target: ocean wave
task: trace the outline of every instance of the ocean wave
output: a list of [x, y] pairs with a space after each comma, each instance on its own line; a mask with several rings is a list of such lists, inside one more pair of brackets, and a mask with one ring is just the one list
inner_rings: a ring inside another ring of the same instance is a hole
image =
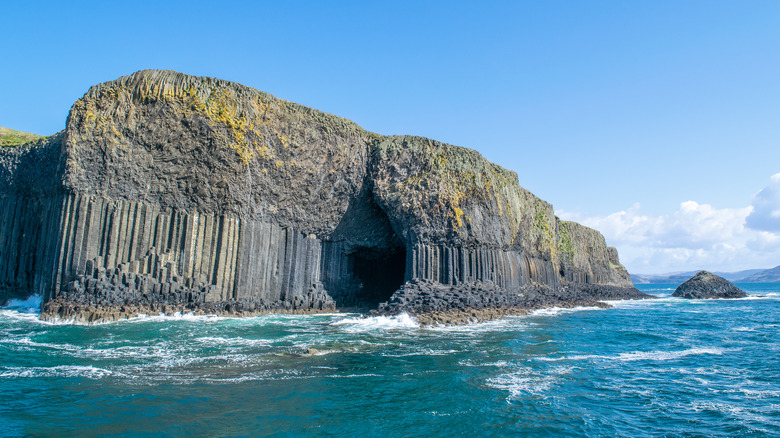
[[508, 366], [511, 364], [507, 361], [501, 360], [493, 362], [483, 362], [466, 359], [467, 360], [462, 360], [457, 363], [461, 366], [474, 367], [494, 367], [503, 368]]
[[134, 379], [126, 382], [130, 384], [145, 385], [152, 383], [164, 383], [191, 384], [207, 382], [214, 383], [227, 383], [227, 384], [258, 381], [289, 380], [319, 377], [315, 374], [302, 374], [300, 370], [290, 369], [272, 369], [256, 370], [248, 372], [229, 367], [218, 366], [211, 368], [211, 372], [199, 373], [193, 373], [192, 370], [175, 368], [154, 368], [132, 369], [130, 373]]
[[[694, 401], [691, 407], [694, 412], [717, 412], [724, 415], [736, 417], [743, 421], [748, 421], [754, 423], [773, 424], [777, 425], [777, 422], [770, 417], [762, 414], [739, 403], [712, 401]], [[756, 428], [757, 424], [753, 424], [748, 426], [755, 431], [761, 431], [767, 433], [771, 431], [761, 428]]]
[[181, 353], [180, 348], [175, 348], [169, 345], [159, 343], [154, 345], [130, 346], [112, 346], [108, 345], [102, 348], [99, 346], [82, 346], [64, 343], [37, 342], [28, 337], [21, 337], [19, 338], [8, 338], [0, 340], [0, 344], [13, 345], [19, 346], [26, 350], [40, 349], [41, 350], [56, 350], [58, 354], [65, 355], [70, 357], [92, 359], [163, 359], [177, 356]]
[[7, 302], [3, 309], [13, 310], [21, 313], [36, 314], [40, 313], [42, 298], [39, 294], [35, 294], [24, 300], [18, 299], [12, 299]]
[[0, 308], [0, 319], [10, 320], [15, 321], [24, 321], [25, 323], [38, 324], [47, 324], [39, 319], [39, 314], [35, 313], [28, 313], [10, 309]]
[[414, 317], [406, 313], [400, 313], [402, 314], [391, 316], [355, 317], [346, 318], [330, 323], [331, 326], [335, 326], [349, 332], [355, 332], [383, 330], [419, 328], [420, 324]]
[[195, 315], [191, 312], [178, 312], [169, 315], [162, 313], [154, 315], [139, 313], [136, 317], [110, 322], [108, 323], [128, 323], [151, 322], [182, 321], [208, 321], [210, 322], [221, 321], [229, 319], [235, 319], [238, 317], [228, 317], [211, 314], [201, 315]]
[[18, 345], [35, 348], [44, 348], [69, 351], [79, 351], [84, 348], [69, 344], [57, 344], [53, 343], [37, 342], [28, 337], [21, 337], [19, 338], [8, 338], [0, 340], [0, 344]]
[[693, 355], [702, 355], [706, 354], [713, 355], [721, 355], [727, 350], [719, 348], [693, 348], [679, 351], [647, 351], [649, 352], [638, 351], [626, 353], [620, 353], [616, 355], [576, 355], [557, 357], [538, 357], [537, 360], [551, 362], [570, 360], [576, 361], [591, 360], [602, 360], [628, 362], [645, 360], [652, 361], [663, 361], [674, 360]]
[[555, 307], [539, 309], [533, 311], [528, 315], [535, 316], [555, 316], [561, 314], [578, 312], [582, 311], [603, 310], [605, 309], [603, 307], [589, 306], [575, 306], [577, 307], [565, 308]]
[[426, 348], [424, 349], [418, 350], [401, 353], [379, 353], [380, 356], [387, 357], [397, 357], [420, 356], [443, 356], [451, 354], [457, 353], [461, 350], [447, 349], [449, 350], [439, 350]]
[[509, 392], [508, 401], [530, 395], [542, 395], [548, 392], [560, 380], [562, 376], [571, 372], [575, 368], [568, 366], [560, 366], [547, 369], [540, 373], [536, 373], [532, 369], [524, 367], [515, 371], [486, 379], [487, 386], [497, 389], [504, 390]]
[[775, 300], [780, 299], [780, 293], [772, 292], [768, 293], [764, 293], [757, 291], [751, 291], [747, 297], [739, 298], [735, 299], [740, 301], [751, 300]]
[[627, 353], [619, 353], [614, 359], [621, 361], [636, 361], [640, 360], [663, 361], [680, 359], [680, 358], [693, 355], [722, 355], [725, 351], [725, 349], [719, 348], [693, 348], [679, 351], [655, 351], [645, 352], [639, 351]]
[[482, 336], [487, 333], [496, 332], [502, 332], [506, 330], [517, 330], [536, 326], [537, 324], [528, 320], [526, 315], [507, 315], [501, 318], [485, 321], [475, 321], [461, 325], [441, 325], [425, 326], [426, 331], [447, 333], [465, 336]]
[[732, 329], [732, 331], [739, 332], [755, 332], [757, 328], [753, 327], [747, 327], [741, 326], [743, 327], [737, 327]]
[[96, 379], [116, 374], [115, 372], [105, 369], [92, 366], [64, 365], [50, 367], [12, 367], [4, 368], [0, 373], [0, 378], [29, 378], [52, 377], [84, 377]]
[[638, 288], [640, 291], [646, 293], [651, 294], [655, 294], [662, 291], [674, 291], [677, 289], [674, 287], [667, 287], [647, 288], [641, 287], [643, 288]]
[[259, 346], [269, 346], [275, 341], [263, 339], [248, 339], [240, 337], [234, 337], [228, 338], [208, 336], [206, 337], [200, 337], [195, 339], [196, 342], [210, 346], [220, 345], [235, 346], [250, 346], [254, 347]]
[[779, 398], [780, 398], [780, 390], [762, 390], [743, 388], [738, 389], [730, 392], [738, 392], [749, 398], [754, 399]]
[[703, 301], [706, 300], [689, 300], [670, 296], [672, 295], [658, 295], [656, 299], [620, 300], [604, 300], [604, 302], [615, 308], [627, 309], [640, 308], [644, 308], [656, 306], [662, 306], [677, 305], [688, 302]]
[[178, 312], [169, 315], [164, 313], [156, 314], [150, 314], [140, 313], [136, 316], [129, 318], [123, 318], [112, 321], [103, 320], [92, 322], [81, 321], [74, 318], [66, 318], [68, 319], [57, 318], [45, 321], [40, 322], [47, 325], [65, 325], [88, 326], [97, 326], [116, 325], [155, 322], [186, 321], [209, 322], [216, 322], [231, 319], [239, 319], [239, 317], [227, 317], [210, 314], [206, 315], [195, 315], [191, 312]]
[[325, 376], [323, 377], [333, 379], [344, 378], [349, 378], [372, 377], [383, 377], [383, 375], [374, 373], [363, 373], [361, 374], [348, 374], [344, 375], [334, 374]]

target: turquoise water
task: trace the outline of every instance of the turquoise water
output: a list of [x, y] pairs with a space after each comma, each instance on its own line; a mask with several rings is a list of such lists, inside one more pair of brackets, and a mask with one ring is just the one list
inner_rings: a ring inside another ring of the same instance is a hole
[[150, 317], [94, 326], [43, 323], [25, 309], [37, 303], [16, 303], [0, 312], [0, 436], [443, 436], [779, 436], [780, 428], [780, 284], [740, 286], [754, 296], [737, 300], [686, 301], [668, 297], [673, 285], [645, 285], [642, 290], [664, 297], [653, 301], [613, 302], [612, 309], [548, 309], [529, 315], [461, 327], [419, 328], [410, 317], [360, 319], [356, 315], [270, 316], [241, 319], [206, 317]]

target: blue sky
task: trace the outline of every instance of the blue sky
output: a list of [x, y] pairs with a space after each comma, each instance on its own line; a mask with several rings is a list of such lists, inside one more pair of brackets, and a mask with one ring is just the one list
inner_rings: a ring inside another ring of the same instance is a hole
[[579, 220], [602, 231], [632, 272], [651, 273], [693, 269], [732, 270], [780, 265], [780, 176], [780, 109], [780, 1], [678, 1], [338, 2], [293, 1], [149, 2], [44, 2], [8, 0], [3, 4], [4, 24], [0, 39], [4, 62], [0, 72], [0, 126], [48, 135], [63, 129], [70, 105], [92, 85], [146, 68], [162, 68], [237, 81], [283, 98], [352, 119], [368, 130], [384, 134], [416, 134], [479, 150], [485, 157], [519, 173], [520, 184], [553, 204], [560, 217]]

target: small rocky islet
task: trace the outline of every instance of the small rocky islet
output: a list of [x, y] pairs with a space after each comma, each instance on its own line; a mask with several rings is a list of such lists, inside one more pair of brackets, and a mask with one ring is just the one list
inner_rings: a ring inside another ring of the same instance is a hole
[[676, 288], [671, 296], [688, 299], [696, 299], [743, 298], [749, 295], [724, 278], [706, 271], [700, 271]]
[[555, 217], [552, 206], [519, 186], [517, 174], [492, 163], [473, 150], [415, 136], [384, 136], [369, 132], [348, 120], [299, 105], [237, 83], [168, 71], [146, 70], [92, 87], [71, 108], [64, 131], [36, 142], [0, 149], [0, 240], [0, 301], [36, 293], [42, 295], [42, 318], [93, 322], [131, 317], [139, 313], [184, 311], [230, 315], [252, 315], [271, 312], [306, 313], [357, 309], [375, 314], [413, 313], [422, 323], [465, 323], [551, 306], [600, 305], [599, 300], [651, 298], [634, 287], [614, 248], [608, 247], [598, 231]]

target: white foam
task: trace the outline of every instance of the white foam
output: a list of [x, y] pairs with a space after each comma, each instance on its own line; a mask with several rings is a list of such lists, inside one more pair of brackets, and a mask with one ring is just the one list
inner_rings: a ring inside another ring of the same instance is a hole
[[116, 321], [119, 322], [147, 322], [151, 321], [158, 322], [175, 320], [173, 321], [219, 321], [227, 319], [236, 319], [231, 317], [218, 316], [213, 314], [201, 315], [195, 315], [191, 312], [178, 312], [169, 315], [162, 313], [155, 315], [151, 315], [139, 313], [138, 316], [132, 318]]
[[744, 420], [754, 421], [761, 423], [768, 423], [769, 418], [751, 410], [742, 404], [724, 402], [704, 401], [700, 401], [696, 400], [691, 407], [692, 407], [693, 411], [700, 412], [718, 412], [730, 416], [734, 416]]
[[273, 341], [264, 339], [248, 339], [240, 337], [222, 338], [224, 337], [204, 337], [196, 338], [195, 341], [208, 345], [217, 345], [240, 346], [267, 346], [271, 345]]
[[736, 327], [738, 328], [734, 328], [733, 331], [738, 332], [754, 332], [756, 331], [755, 328], [749, 327]]
[[746, 297], [739, 298], [735, 299], [740, 301], [749, 300], [776, 300], [780, 298], [780, 293], [773, 293], [775, 292], [767, 293], [763, 293], [754, 291]]
[[686, 356], [707, 354], [714, 355], [722, 355], [726, 350], [718, 348], [693, 348], [679, 351], [652, 351], [646, 352], [638, 351], [626, 353], [620, 353], [616, 355], [576, 355], [557, 357], [538, 357], [537, 360], [551, 362], [567, 360], [573, 360], [577, 361], [588, 360], [604, 360], [625, 362], [646, 360], [651, 361], [666, 361], [679, 359]]
[[336, 375], [328, 375], [324, 377], [331, 378], [349, 378], [370, 377], [383, 377], [382, 375], [373, 373], [366, 373], [362, 374], [358, 374]]
[[427, 348], [419, 350], [402, 353], [380, 353], [381, 356], [388, 357], [396, 357], [419, 356], [443, 356], [452, 354], [460, 352], [457, 350], [438, 350]]
[[621, 308], [625, 309], [636, 308], [641, 308], [660, 305], [679, 304], [685, 302], [689, 302], [692, 300], [687, 300], [670, 296], [672, 295], [657, 295], [658, 298], [654, 299], [637, 299], [633, 300], [629, 299], [623, 300], [604, 300], [604, 302], [615, 308]]
[[599, 310], [605, 310], [601, 307], [591, 306], [575, 306], [577, 307], [565, 308], [555, 307], [539, 309], [532, 311], [529, 315], [536, 316], [555, 316], [561, 314], [578, 312], [582, 311]]
[[350, 332], [355, 332], [381, 330], [398, 329], [419, 328], [420, 324], [414, 317], [406, 313], [400, 313], [402, 314], [391, 316], [357, 317], [347, 318], [337, 321], [331, 323], [331, 325], [339, 327]]
[[30, 314], [35, 313], [40, 313], [41, 304], [42, 298], [39, 294], [34, 294], [24, 300], [17, 299], [13, 299], [9, 300], [3, 308], [6, 309], [16, 311], [22, 313], [26, 313]]
[[106, 346], [104, 349], [97, 346], [79, 346], [65, 343], [61, 344], [41, 342], [37, 342], [27, 337], [20, 337], [16, 338], [8, 338], [0, 340], [0, 344], [16, 345], [23, 349], [47, 349], [56, 350], [57, 354], [72, 357], [91, 359], [99, 358], [104, 359], [129, 358], [154, 359], [163, 359], [169, 357], [174, 357], [181, 353], [162, 345], [138, 346], [124, 346], [116, 347]]
[[79, 351], [81, 348], [70, 344], [60, 344], [44, 343], [36, 342], [32, 340], [28, 337], [22, 337], [20, 338], [9, 338], [1, 340], [0, 339], [0, 343], [20, 345], [28, 347], [41, 348], [47, 348], [59, 350], [72, 351]]
[[753, 399], [776, 398], [780, 398], [780, 390], [754, 390], [745, 388], [741, 388], [737, 390], [749, 398]]
[[702, 355], [706, 354], [713, 355], [722, 355], [725, 350], [720, 348], [693, 348], [679, 351], [657, 351], [643, 352], [639, 351], [628, 353], [621, 353], [614, 359], [621, 361], [636, 361], [643, 360], [660, 361], [675, 360], [684, 357], [694, 355]]
[[475, 367], [494, 367], [503, 368], [508, 366], [509, 362], [501, 360], [494, 362], [488, 362], [486, 363], [474, 361], [475, 360], [465, 359], [467, 360], [462, 360], [457, 363], [462, 366]]
[[559, 381], [561, 376], [569, 373], [574, 367], [565, 367], [561, 366], [546, 370], [539, 374], [534, 374], [530, 368], [522, 368], [513, 372], [500, 375], [486, 380], [488, 386], [498, 389], [509, 391], [509, 395], [507, 401], [529, 395], [539, 395], [548, 392], [551, 387]]
[[501, 318], [485, 321], [476, 321], [461, 325], [440, 325], [426, 326], [425, 330], [450, 333], [459, 335], [472, 336], [481, 335], [485, 333], [508, 330], [515, 330], [535, 326], [536, 324], [525, 319], [525, 315], [507, 315]]
[[77, 377], [100, 378], [116, 373], [109, 370], [92, 366], [61, 365], [52, 367], [9, 367], [0, 373], [0, 378], [27, 378], [50, 377]]
[[175, 321], [185, 321], [214, 322], [229, 319], [238, 319], [238, 317], [224, 317], [211, 314], [207, 315], [195, 315], [191, 312], [178, 312], [168, 315], [162, 313], [155, 315], [140, 313], [136, 317], [118, 319], [114, 321], [103, 321], [87, 322], [70, 318], [66, 319], [58, 318], [52, 320], [40, 322], [49, 325], [65, 325], [94, 326], [120, 324]]
[[32, 313], [25, 313], [14, 310], [6, 309], [2, 308], [4, 309], [0, 309], [0, 317], [4, 319], [15, 320], [20, 321], [24, 321], [28, 323], [39, 324], [43, 324], [45, 323], [38, 318], [38, 314]]

